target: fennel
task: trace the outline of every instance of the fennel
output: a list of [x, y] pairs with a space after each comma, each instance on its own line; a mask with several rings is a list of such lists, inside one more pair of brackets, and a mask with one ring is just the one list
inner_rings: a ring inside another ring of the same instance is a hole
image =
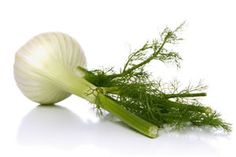
[[82, 49], [76, 41], [67, 35], [60, 33], [50, 33], [37, 36], [31, 40], [17, 52], [14, 68], [15, 78], [18, 86], [26, 97], [41, 104], [49, 104], [58, 102], [66, 98], [71, 94], [77, 95], [87, 100], [96, 106], [97, 109], [101, 114], [103, 109], [116, 116], [125, 123], [134, 129], [147, 136], [153, 138], [158, 135], [158, 129], [167, 126], [177, 129], [184, 128], [188, 126], [208, 126], [216, 128], [221, 128], [227, 131], [231, 130], [230, 124], [222, 120], [217, 112], [210, 108], [200, 103], [197, 98], [207, 94], [203, 91], [206, 87], [200, 84], [195, 87], [189, 86], [182, 90], [179, 90], [178, 82], [171, 82], [167, 88], [162, 81], [156, 81], [151, 78], [151, 74], [145, 69], [145, 65], [154, 60], [160, 61], [164, 63], [172, 63], [179, 67], [181, 58], [177, 52], [171, 51], [166, 48], [167, 45], [173, 45], [182, 39], [176, 36], [182, 26], [182, 24], [174, 30], [167, 28], [162, 32], [159, 40], [156, 39], [145, 43], [141, 48], [130, 54], [126, 63], [120, 72], [114, 72], [112, 68], [105, 70], [98, 69], [89, 71], [85, 68], [86, 62]]

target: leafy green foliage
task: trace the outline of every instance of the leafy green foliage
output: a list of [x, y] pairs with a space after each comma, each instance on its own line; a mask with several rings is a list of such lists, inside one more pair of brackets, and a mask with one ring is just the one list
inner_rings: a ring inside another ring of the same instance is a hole
[[177, 80], [170, 83], [164, 83], [161, 81], [156, 81], [151, 79], [151, 75], [144, 68], [147, 64], [154, 60], [160, 61], [164, 63], [170, 63], [174, 64], [178, 67], [180, 67], [180, 62], [182, 59], [177, 52], [167, 49], [168, 44], [172, 45], [183, 39], [177, 37], [177, 33], [182, 29], [183, 23], [178, 27], [173, 32], [170, 28], [166, 28], [161, 34], [159, 40], [156, 39], [150, 42], [146, 42], [140, 49], [138, 49], [129, 55], [128, 59], [120, 73], [115, 73], [112, 68], [107, 70], [100, 70], [86, 71], [85, 79], [92, 83], [102, 90], [103, 94], [113, 99], [126, 109], [131, 112], [147, 121], [152, 123], [161, 128], [167, 125], [176, 129], [183, 128], [187, 126], [209, 126], [217, 128], [221, 128], [226, 131], [230, 131], [230, 124], [223, 121], [218, 113], [210, 108], [200, 103], [197, 98], [201, 96], [206, 96], [206, 93], [202, 92], [206, 87], [200, 83], [196, 86], [190, 85], [180, 91], [180, 84]]
[[[194, 101], [189, 101], [188, 98], [180, 97], [183, 95], [187, 95], [187, 93], [183, 94], [175, 94], [174, 97], [179, 99], [176, 101], [170, 100], [163, 92], [159, 92], [159, 86], [153, 88], [153, 84], [137, 83], [131, 83], [126, 85], [119, 89], [119, 96], [117, 99], [118, 102], [131, 112], [156, 125], [159, 127], [163, 127], [164, 125], [168, 125], [172, 127], [177, 129], [182, 128], [189, 125], [196, 126], [200, 126], [209, 125], [218, 128], [222, 128], [229, 132], [230, 129], [227, 123], [223, 122], [219, 117], [219, 114], [214, 111], [208, 107], [206, 107], [198, 102]], [[195, 94], [191, 94], [193, 98]]]

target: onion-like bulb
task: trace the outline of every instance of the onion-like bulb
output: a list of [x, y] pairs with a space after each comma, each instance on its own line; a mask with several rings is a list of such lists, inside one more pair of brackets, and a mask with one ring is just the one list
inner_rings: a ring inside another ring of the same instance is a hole
[[78, 66], [85, 67], [86, 65], [86, 59], [83, 51], [80, 45], [73, 38], [68, 35], [61, 33], [44, 33], [34, 37], [18, 50], [15, 57], [14, 72], [16, 82], [18, 86], [25, 96], [34, 101], [43, 104], [49, 104], [58, 102], [66, 98], [70, 95], [72, 91], [68, 90], [68, 83], [80, 75], [76, 70]]

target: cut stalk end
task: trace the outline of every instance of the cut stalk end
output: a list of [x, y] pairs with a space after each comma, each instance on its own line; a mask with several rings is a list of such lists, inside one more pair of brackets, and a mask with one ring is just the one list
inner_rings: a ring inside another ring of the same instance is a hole
[[156, 138], [158, 135], [158, 127], [154, 126], [153, 126], [149, 128], [149, 131], [148, 136], [152, 138]]

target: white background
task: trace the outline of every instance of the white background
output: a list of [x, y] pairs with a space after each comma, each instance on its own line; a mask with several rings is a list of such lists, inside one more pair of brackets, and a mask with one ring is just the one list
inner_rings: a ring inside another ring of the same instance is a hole
[[234, 129], [236, 120], [235, 107], [235, 93], [236, 85], [235, 81], [236, 33], [236, 11], [234, 1], [226, 0], [200, 0], [196, 1], [184, 0], [165, 0], [161, 1], [155, 0], [121, 0], [117, 1], [105, 0], [84, 1], [74, 0], [57, 0], [53, 1], [47, 0], [34, 1], [30, 0], [0, 0], [0, 88], [1, 101], [0, 106], [0, 156], [58, 156], [131, 156], [182, 156], [215, 156], [236, 156], [235, 149], [236, 144], [235, 131], [228, 135], [213, 133], [208, 130], [190, 129], [180, 132], [161, 132], [159, 138], [149, 139], [129, 129], [122, 124], [109, 122], [108, 120], [99, 120], [91, 108], [90, 104], [80, 98], [73, 96], [57, 104], [59, 107], [39, 107], [33, 102], [24, 97], [15, 84], [13, 73], [14, 56], [16, 51], [28, 40], [33, 36], [42, 32], [57, 31], [68, 33], [79, 41], [86, 53], [89, 69], [93, 68], [111, 66], [119, 67], [123, 64], [130, 50], [140, 46], [147, 40], [157, 37], [159, 32], [166, 26], [174, 28], [185, 20], [187, 22], [182, 36], [185, 40], [177, 47], [183, 57], [182, 70], [177, 70], [171, 66], [159, 65], [150, 67], [156, 77], [161, 76], [168, 80], [177, 78], [185, 82], [195, 82], [201, 79], [208, 85], [208, 96], [202, 100], [221, 113], [224, 119], [232, 123]]

